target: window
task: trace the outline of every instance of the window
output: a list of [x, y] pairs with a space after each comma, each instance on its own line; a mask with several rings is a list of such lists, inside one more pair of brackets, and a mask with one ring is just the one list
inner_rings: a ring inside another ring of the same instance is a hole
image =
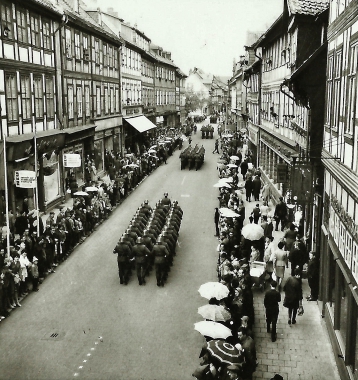
[[116, 49], [114, 49], [114, 55], [113, 53], [114, 58], [114, 61], [113, 66], [116, 71], [118, 68], [118, 50]]
[[34, 88], [35, 108], [35, 117], [38, 118], [43, 118], [44, 114], [44, 103], [43, 84], [42, 77], [34, 77]]
[[108, 65], [111, 67], [113, 67], [113, 47], [110, 46], [108, 49]]
[[17, 87], [16, 83], [17, 83], [15, 74], [9, 74], [7, 75], [6, 76], [6, 94], [7, 108], [8, 120], [9, 122], [18, 120], [18, 113], [17, 92]]
[[77, 59], [81, 59], [81, 55], [80, 38], [80, 34], [77, 32], [76, 31], [74, 36], [75, 38], [75, 58]]
[[31, 33], [31, 41], [32, 45], [36, 47], [40, 47], [40, 33], [39, 16], [35, 15], [31, 15], [30, 19]]
[[101, 115], [101, 91], [100, 87], [97, 87], [96, 90], [96, 113], [97, 115]]
[[333, 55], [332, 55], [328, 57], [327, 72], [327, 83], [326, 104], [326, 124], [330, 126], [331, 124], [331, 120], [332, 102], [333, 82]]
[[108, 95], [108, 89], [106, 86], [104, 89], [104, 106], [105, 114], [108, 114], [109, 112]]
[[100, 55], [99, 44], [99, 40], [95, 40], [95, 63], [99, 65], [100, 63]]
[[14, 38], [13, 30], [12, 15], [12, 11], [11, 4], [2, 4], [1, 7], [1, 21], [2, 33], [5, 38], [12, 39]]
[[31, 93], [30, 80], [30, 76], [28, 75], [26, 75], [21, 76], [21, 98], [22, 112], [22, 116], [24, 120], [27, 120], [31, 118]]
[[108, 65], [107, 47], [107, 45], [105, 44], [103, 44], [103, 65], [106, 66]]
[[88, 117], [90, 116], [90, 88], [87, 86], [85, 86], [85, 116]]
[[52, 48], [51, 39], [51, 35], [50, 22], [45, 20], [42, 22], [43, 40], [43, 45], [44, 49], [51, 50]]
[[358, 44], [350, 47], [350, 61], [348, 77], [348, 97], [347, 101], [348, 107], [347, 120], [345, 128], [345, 133], [353, 135], [353, 132], [356, 119], [357, 103], [357, 98], [356, 94], [357, 90], [356, 88], [357, 84], [356, 82], [357, 68], [357, 64]]
[[28, 43], [27, 16], [27, 15], [25, 10], [18, 9], [20, 10], [17, 10], [17, 29], [18, 41], [22, 43]]
[[119, 112], [119, 105], [118, 107], [119, 101], [119, 90], [117, 87], [115, 90], [114, 110], [114, 112]]
[[67, 95], [68, 97], [68, 117], [69, 119], [73, 119], [74, 117], [74, 95], [73, 86], [71, 85], [69, 86], [68, 87]]
[[339, 109], [340, 105], [341, 89], [341, 71], [342, 55], [342, 51], [341, 51], [337, 53], [335, 61], [334, 78], [334, 92], [333, 96], [334, 102], [332, 114], [333, 118], [333, 127], [338, 128], [339, 124], [339, 113], [340, 115]]
[[55, 114], [55, 108], [54, 85], [54, 81], [52, 77], [46, 77], [46, 86], [45, 90], [46, 96], [46, 113], [48, 118], [54, 118]]
[[71, 31], [70, 29], [66, 29], [65, 34], [65, 54], [67, 58], [71, 58], [72, 56], [72, 42]]
[[83, 116], [83, 107], [82, 102], [83, 104], [82, 97], [82, 87], [78, 86], [80, 87], [77, 87], [76, 97], [77, 99], [77, 116], [78, 118], [82, 118]]
[[110, 88], [110, 113], [113, 114], [114, 112], [114, 89], [112, 88]]
[[83, 36], [83, 58], [85, 61], [89, 61], [90, 57], [89, 55], [88, 42], [88, 38], [87, 36]]

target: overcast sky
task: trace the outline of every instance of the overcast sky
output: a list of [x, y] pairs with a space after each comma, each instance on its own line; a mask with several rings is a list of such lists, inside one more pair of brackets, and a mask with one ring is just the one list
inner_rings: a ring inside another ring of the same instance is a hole
[[282, 12], [283, 6], [283, 0], [97, 0], [97, 5], [104, 11], [111, 7], [118, 12], [120, 17], [132, 25], [137, 24], [137, 28], [148, 36], [154, 43], [171, 52], [173, 61], [188, 75], [190, 68], [199, 67], [205, 72], [220, 75], [231, 76], [232, 72], [233, 59], [238, 60], [239, 56], [243, 54], [247, 31], [265, 31], [279, 16]]

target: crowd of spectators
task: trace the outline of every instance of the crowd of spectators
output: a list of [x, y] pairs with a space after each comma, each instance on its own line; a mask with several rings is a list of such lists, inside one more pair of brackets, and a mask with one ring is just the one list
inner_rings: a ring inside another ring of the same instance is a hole
[[[150, 147], [143, 146], [141, 154], [128, 153], [122, 158], [112, 153], [106, 152], [106, 175], [101, 178], [91, 176], [95, 172], [93, 168], [86, 171], [86, 182], [79, 188], [74, 173], [69, 176], [66, 181], [67, 192], [71, 194], [73, 201], [73, 207], [60, 206], [60, 210], [57, 216], [53, 210], [46, 219], [37, 214], [38, 210], [29, 210], [28, 203], [24, 200], [22, 209], [18, 208], [14, 214], [10, 209], [8, 216], [9, 224], [3, 223], [0, 245], [0, 321], [6, 317], [13, 308], [21, 307], [21, 299], [31, 291], [39, 291], [39, 286], [49, 273], [54, 273], [58, 265], [69, 257], [75, 247], [94, 231], [96, 227], [109, 216], [114, 207], [122, 202], [139, 183], [156, 168], [166, 161], [167, 156], [171, 155], [181, 140], [180, 134], [170, 137], [161, 136], [156, 140], [149, 141]], [[92, 166], [89, 157], [86, 162], [86, 167]], [[9, 238], [9, 253], [7, 250]]]

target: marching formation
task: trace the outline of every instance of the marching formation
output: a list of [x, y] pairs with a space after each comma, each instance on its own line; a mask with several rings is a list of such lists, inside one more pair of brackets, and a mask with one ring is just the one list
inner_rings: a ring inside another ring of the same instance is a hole
[[213, 139], [214, 129], [214, 127], [213, 126], [209, 124], [209, 125], [201, 127], [201, 131], [202, 139]]
[[186, 167], [187, 165], [189, 170], [190, 170], [195, 167], [196, 172], [201, 167], [204, 161], [205, 151], [204, 147], [202, 146], [200, 147], [196, 144], [194, 148], [190, 145], [186, 148], [180, 153], [179, 157], [181, 161], [181, 170], [185, 169]]
[[164, 198], [158, 201], [153, 209], [146, 199], [135, 213], [126, 230], [119, 240], [113, 251], [117, 255], [118, 271], [121, 284], [127, 285], [133, 269], [135, 269], [139, 285], [145, 285], [145, 278], [150, 272], [154, 264], [156, 274], [157, 286], [163, 286], [167, 279], [170, 268], [173, 264], [173, 259], [176, 254], [176, 247], [183, 211], [175, 200], [172, 202], [168, 197], [168, 193], [164, 193]]

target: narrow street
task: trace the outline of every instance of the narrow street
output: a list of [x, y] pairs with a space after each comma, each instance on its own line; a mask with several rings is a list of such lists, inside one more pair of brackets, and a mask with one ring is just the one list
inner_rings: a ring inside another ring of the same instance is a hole
[[[198, 364], [198, 355], [204, 339], [195, 331], [193, 324], [201, 319], [196, 309], [207, 302], [197, 291], [202, 283], [216, 279], [216, 239], [214, 235], [213, 210], [217, 203], [217, 189], [212, 186], [217, 180], [216, 166], [217, 156], [211, 153], [214, 147], [214, 140], [202, 140], [199, 131], [193, 138], [193, 143], [203, 144], [206, 150], [205, 163], [199, 171], [180, 170], [179, 151], [169, 158], [168, 164], [160, 167], [142, 183], [82, 245], [42, 284], [38, 293], [31, 293], [11, 316], [1, 323], [0, 334], [0, 379], [69, 379], [78, 377], [83, 379], [168, 380], [190, 379], [192, 371]], [[112, 252], [115, 245], [140, 203], [147, 198], [152, 207], [165, 191], [171, 199], [178, 201], [184, 212], [176, 258], [164, 288], [157, 288], [154, 270], [148, 278], [146, 286], [139, 286], [134, 274], [127, 286], [119, 285], [116, 257]]]

